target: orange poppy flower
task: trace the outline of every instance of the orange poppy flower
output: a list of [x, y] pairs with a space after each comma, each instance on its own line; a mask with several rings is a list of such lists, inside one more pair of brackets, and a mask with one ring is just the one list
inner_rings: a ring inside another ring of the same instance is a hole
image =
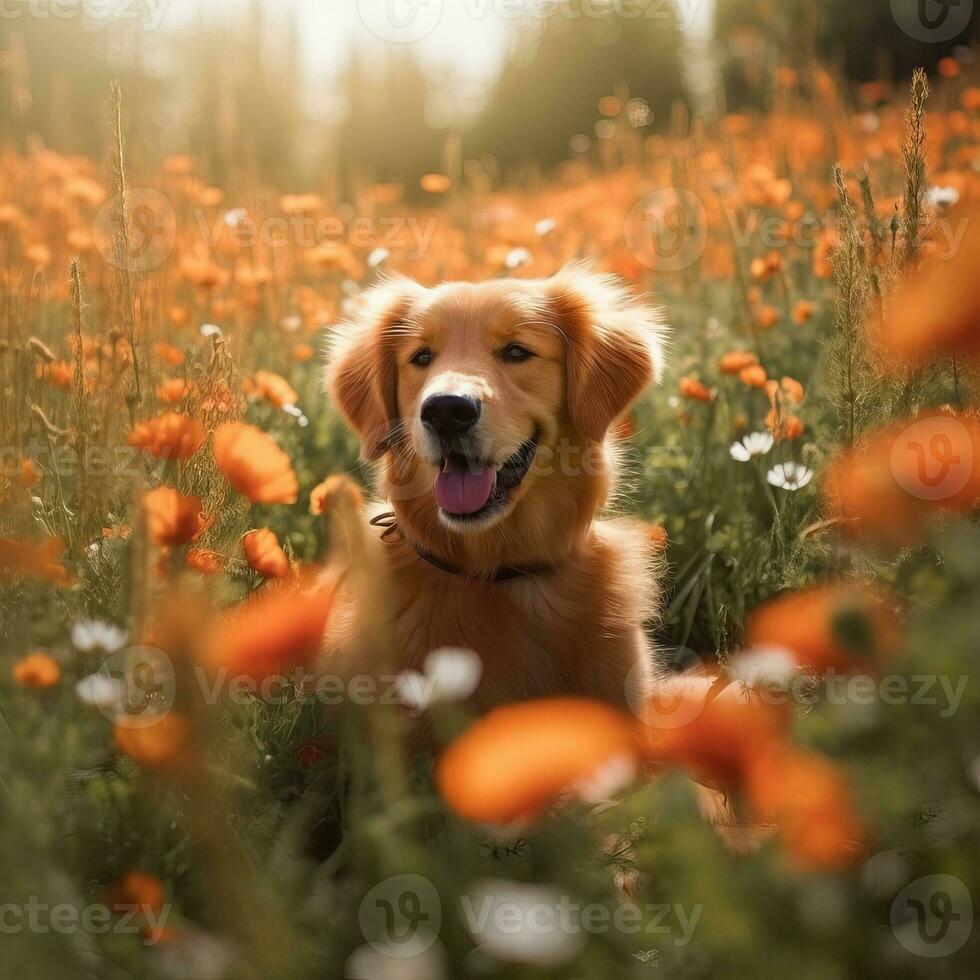
[[767, 330], [773, 328], [781, 320], [781, 315], [777, 309], [770, 305], [763, 305], [758, 310], [756, 314], [756, 323], [759, 328]]
[[764, 747], [749, 760], [745, 778], [746, 800], [751, 810], [759, 820], [776, 826], [779, 839], [794, 865], [804, 870], [831, 871], [851, 866], [862, 858], [865, 832], [856, 810], [848, 784], [832, 763], [818, 756], [784, 745], [773, 744]]
[[24, 249], [24, 258], [31, 264], [39, 268], [46, 268], [52, 262], [52, 250], [42, 243], [38, 243], [29, 246]]
[[760, 388], [765, 386], [768, 379], [765, 369], [760, 365], [752, 365], [742, 369], [739, 373], [739, 378], [746, 386]]
[[178, 378], [172, 378], [161, 383], [157, 388], [156, 393], [159, 400], [167, 404], [174, 405], [182, 401], [190, 392], [190, 386], [185, 380]]
[[753, 278], [762, 281], [770, 278], [781, 270], [782, 266], [782, 261], [780, 257], [777, 253], [771, 253], [765, 256], [757, 258], [752, 261], [750, 265], [750, 272]]
[[61, 670], [59, 664], [49, 654], [42, 652], [34, 652], [16, 662], [12, 668], [12, 676], [17, 683], [24, 687], [35, 689], [47, 689], [56, 686], [61, 677]]
[[306, 194], [287, 194], [282, 196], [279, 203], [281, 211], [290, 215], [297, 215], [316, 212], [322, 210], [325, 206], [325, 202], [322, 196], [312, 193]]
[[24, 488], [30, 490], [37, 486], [41, 481], [41, 474], [35, 462], [29, 458], [25, 458], [20, 461], [19, 470], [17, 477], [17, 482]]
[[298, 401], [298, 394], [281, 375], [268, 371], [261, 370], [256, 372], [253, 381], [253, 389], [254, 393], [276, 407], [281, 408], [285, 405], [295, 405]]
[[313, 347], [307, 344], [295, 344], [291, 350], [291, 355], [296, 362], [305, 363], [310, 361], [315, 357], [315, 352]]
[[719, 367], [723, 374], [738, 375], [745, 369], [758, 364], [759, 360], [757, 355], [750, 351], [732, 351], [724, 354], [719, 363]]
[[190, 311], [187, 307], [181, 306], [173, 306], [168, 309], [167, 314], [168, 318], [173, 325], [177, 327], [186, 327], [190, 321]]
[[200, 421], [185, 415], [170, 411], [144, 422], [137, 423], [128, 437], [129, 444], [144, 451], [156, 458], [186, 460], [193, 456], [203, 444], [206, 438], [204, 426]]
[[818, 586], [779, 597], [757, 608], [749, 617], [744, 635], [747, 647], [779, 647], [791, 652], [799, 664], [819, 671], [836, 670], [865, 670], [892, 657], [901, 643], [901, 630], [897, 616], [883, 593], [858, 583], [839, 582]]
[[17, 578], [24, 575], [40, 578], [63, 587], [68, 587], [72, 584], [70, 577], [62, 562], [64, 551], [64, 545], [60, 538], [51, 538], [35, 543], [0, 538], [0, 581], [9, 578]]
[[794, 323], [800, 326], [804, 325], [811, 319], [815, 312], [816, 306], [812, 301], [802, 300], [797, 302], [794, 306], [792, 317]]
[[117, 914], [123, 914], [134, 909], [156, 913], [162, 909], [166, 898], [166, 890], [160, 879], [149, 873], [133, 871], [126, 874], [107, 891], [106, 903]]
[[171, 711], [152, 723], [141, 727], [133, 727], [123, 724], [116, 724], [114, 731], [114, 738], [117, 748], [130, 757], [142, 767], [173, 773], [187, 771], [192, 761], [191, 748], [192, 742], [190, 725], [187, 719], [176, 712]]
[[421, 178], [420, 183], [421, 188], [428, 193], [435, 194], [443, 194], [449, 191], [452, 186], [452, 181], [448, 176], [437, 173], [428, 173]]
[[779, 382], [771, 381], [765, 386], [771, 403], [776, 404], [781, 401], [786, 401], [796, 405], [801, 404], [805, 396], [805, 391], [801, 383], [790, 377], [784, 376]]
[[191, 157], [187, 155], [172, 155], [165, 158], [162, 165], [165, 173], [172, 176], [185, 176], [193, 173], [193, 161]]
[[631, 777], [640, 763], [640, 744], [635, 723], [630, 717], [600, 702], [576, 698], [558, 698], [514, 704], [495, 709], [474, 724], [443, 753], [437, 764], [436, 781], [445, 802], [462, 817], [481, 823], [506, 824], [536, 816], [567, 791], [583, 791], [593, 779], [602, 780], [603, 770], [610, 766]]
[[767, 414], [765, 420], [766, 426], [776, 440], [793, 439], [797, 438], [805, 432], [805, 427], [800, 419], [796, 416], [774, 407]]
[[185, 359], [183, 352], [178, 348], [173, 345], [163, 342], [154, 342], [152, 349], [155, 356], [165, 364], [172, 367], [177, 367], [183, 364]]
[[731, 685], [715, 698], [707, 698], [703, 684], [689, 685], [679, 683], [669, 685], [649, 698], [645, 712], [645, 745], [648, 761], [656, 766], [679, 767], [685, 769], [698, 781], [706, 785], [727, 788], [740, 785], [749, 760], [764, 746], [784, 739], [788, 734], [792, 716], [785, 705], [778, 706], [764, 702], [739, 685]]
[[679, 382], [679, 388], [681, 393], [685, 398], [705, 402], [711, 402], [715, 396], [712, 393], [703, 383], [696, 379], [691, 377], [682, 377]]
[[315, 660], [321, 649], [325, 630], [335, 600], [336, 582], [328, 581], [311, 590], [293, 586], [264, 590], [238, 609], [214, 635], [206, 657], [208, 665], [215, 670], [226, 668], [233, 674], [249, 676], [260, 682], [293, 666], [307, 667]]
[[243, 539], [243, 548], [250, 566], [265, 578], [284, 578], [289, 574], [290, 568], [289, 559], [281, 547], [275, 534], [268, 527], [248, 532]]
[[215, 433], [214, 446], [217, 465], [236, 491], [242, 494], [254, 503], [273, 503], [294, 504], [298, 495], [298, 481], [288, 456], [269, 436], [254, 426], [238, 422], [222, 424]]
[[899, 362], [907, 364], [948, 354], [971, 356], [980, 354], [980, 278], [977, 274], [980, 251], [980, 211], [960, 212], [951, 219], [953, 228], [964, 227], [962, 240], [951, 257], [936, 257], [926, 260], [906, 281], [889, 304], [880, 333], [880, 341], [886, 353]]
[[940, 75], [945, 78], [955, 78], [960, 74], [961, 68], [959, 63], [956, 58], [947, 56], [940, 59], [937, 65], [938, 70]]
[[145, 494], [142, 501], [149, 537], [158, 545], [166, 547], [184, 544], [194, 539], [204, 528], [205, 524], [202, 512], [202, 504], [199, 497], [182, 495], [176, 490], [167, 486], [162, 486]]
[[964, 90], [960, 98], [962, 107], [968, 111], [980, 111], [980, 88], [972, 87]]
[[224, 570], [226, 562], [222, 556], [212, 551], [196, 548], [189, 550], [185, 558], [185, 565], [203, 575], [212, 575], [217, 574]]
[[181, 263], [181, 271], [188, 281], [202, 290], [212, 290], [226, 284], [230, 276], [230, 273], [208, 257], [188, 257]]
[[74, 373], [73, 365], [66, 361], [56, 361], [38, 367], [36, 372], [38, 379], [43, 380], [56, 389], [67, 391], [71, 389]]
[[969, 416], [938, 413], [927, 413], [874, 431], [851, 450], [838, 455], [824, 474], [822, 495], [830, 515], [842, 521], [842, 527], [854, 536], [865, 536], [895, 547], [916, 543], [934, 521], [950, 513], [971, 511], [980, 498], [980, 420]]

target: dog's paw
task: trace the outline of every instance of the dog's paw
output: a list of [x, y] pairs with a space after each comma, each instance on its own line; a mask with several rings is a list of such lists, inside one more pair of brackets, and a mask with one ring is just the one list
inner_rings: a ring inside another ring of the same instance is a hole
[[310, 499], [310, 512], [317, 516], [342, 516], [346, 514], [362, 514], [364, 509], [364, 497], [359, 487], [347, 477], [342, 475], [335, 475], [329, 477], [312, 491]]

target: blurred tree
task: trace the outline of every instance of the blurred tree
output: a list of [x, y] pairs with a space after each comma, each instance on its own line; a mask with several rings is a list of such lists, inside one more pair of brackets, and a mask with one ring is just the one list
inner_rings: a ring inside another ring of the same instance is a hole
[[409, 50], [395, 46], [385, 46], [383, 56], [376, 51], [355, 50], [347, 73], [348, 113], [339, 135], [343, 179], [346, 191], [351, 192], [355, 183], [394, 181], [403, 182], [410, 197], [417, 191], [420, 179], [426, 172], [440, 170], [443, 137], [426, 124], [427, 82], [419, 64]]
[[[857, 82], [908, 78], [915, 66], [933, 70], [940, 59], [975, 39], [979, 18], [971, 0], [879, 0], [869, 3], [856, 3], [851, 0], [824, 0], [818, 5], [809, 0], [716, 0], [715, 35], [721, 46], [726, 94], [730, 108], [764, 104], [770, 87], [768, 69], [779, 63], [796, 66], [816, 56], [841, 66], [847, 77]], [[963, 20], [967, 25], [952, 37], [945, 36]]]
[[108, 92], [111, 79], [120, 79], [126, 98], [140, 105], [141, 113], [129, 121], [132, 141], [142, 143], [153, 134], [152, 120], [159, 109], [163, 93], [161, 83], [145, 70], [144, 59], [149, 44], [145, 32], [129, 23], [24, 16], [14, 19], [0, 19], [0, 140], [22, 149], [33, 139], [64, 152], [84, 154], [99, 158], [104, 154], [109, 137]]
[[297, 48], [298, 33], [295, 9], [288, 7], [272, 12], [259, 0], [250, 0], [244, 17], [232, 16], [221, 29], [192, 33], [187, 37], [182, 60], [190, 67], [194, 85], [191, 136], [196, 155], [202, 155], [209, 161], [209, 178], [223, 184], [234, 174], [248, 173], [281, 187], [291, 183], [293, 141], [299, 121], [298, 98], [300, 93]]
[[674, 5], [657, 0], [642, 1], [628, 9], [640, 15], [631, 17], [621, 5], [609, 2], [607, 11], [596, 1], [570, 0], [536, 22], [524, 23], [489, 104], [470, 133], [466, 153], [493, 154], [504, 166], [531, 160], [550, 167], [568, 157], [570, 137], [576, 134], [593, 135], [599, 117], [598, 100], [615, 92], [628, 92], [631, 97], [645, 99], [653, 114], [641, 123], [663, 128], [668, 124], [673, 103], [686, 98], [682, 60], [682, 39]]

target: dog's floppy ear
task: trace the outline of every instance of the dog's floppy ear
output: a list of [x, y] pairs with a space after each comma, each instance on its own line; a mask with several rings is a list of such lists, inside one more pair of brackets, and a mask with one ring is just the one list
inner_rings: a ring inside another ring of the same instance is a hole
[[546, 283], [549, 309], [567, 344], [566, 365], [567, 406], [571, 422], [578, 431], [591, 440], [602, 441], [611, 425], [662, 371], [666, 330], [656, 312], [633, 299], [626, 287], [614, 278], [597, 274], [579, 263], [566, 267]]
[[388, 451], [392, 428], [398, 417], [397, 392], [397, 369], [395, 361], [395, 329], [404, 319], [422, 287], [407, 278], [393, 278], [372, 289], [363, 298], [363, 307], [353, 319], [337, 329], [329, 349], [326, 385], [332, 400], [361, 438], [363, 456], [369, 459], [378, 459]]

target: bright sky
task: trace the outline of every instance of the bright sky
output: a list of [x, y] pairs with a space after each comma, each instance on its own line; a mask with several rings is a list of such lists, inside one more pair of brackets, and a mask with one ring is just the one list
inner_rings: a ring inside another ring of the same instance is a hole
[[[535, 8], [536, 3], [551, 3], [561, 11], [563, 0], [264, 0], [271, 9], [294, 8], [299, 11], [305, 62], [311, 76], [333, 75], [342, 67], [351, 44], [411, 43], [424, 62], [452, 66], [461, 77], [480, 82], [495, 75], [516, 22], [515, 14]], [[168, 5], [168, 23], [183, 23], [190, 27], [212, 22], [222, 5], [244, 9], [250, 0], [161, 0]], [[675, 0], [683, 24], [700, 33], [709, 23], [715, 0]], [[641, 5], [635, 0], [618, 0], [626, 11]], [[650, 0], [650, 10], [656, 10], [659, 0]]]

